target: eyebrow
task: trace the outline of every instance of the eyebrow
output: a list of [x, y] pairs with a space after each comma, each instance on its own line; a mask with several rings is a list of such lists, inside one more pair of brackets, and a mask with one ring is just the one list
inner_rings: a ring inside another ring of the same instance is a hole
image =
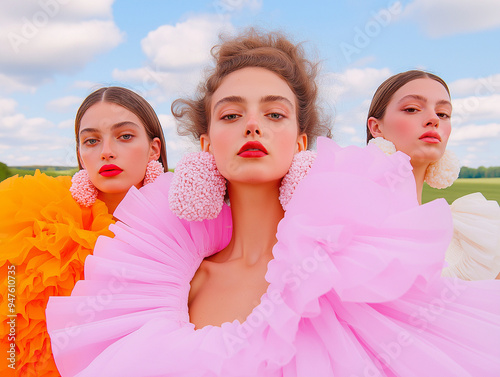
[[[267, 95], [269, 96], [262, 97], [260, 101], [260, 103], [278, 102], [283, 102], [285, 103], [293, 109], [294, 107], [291, 101], [285, 97], [278, 95]], [[217, 102], [214, 106], [213, 111], [215, 111], [217, 107], [218, 107], [225, 103], [245, 103], [246, 101], [243, 97], [239, 96], [229, 96], [223, 98]]]
[[[411, 94], [406, 96], [405, 96], [398, 101], [398, 103], [399, 103], [403, 102], [408, 99], [413, 99], [426, 103], [428, 99], [420, 95]], [[450, 101], [446, 100], [440, 100], [435, 104], [440, 105], [448, 105], [451, 107], [452, 105]]]
[[[127, 126], [130, 126], [139, 127], [136, 123], [129, 121], [124, 121], [114, 124], [111, 128], [111, 130], [113, 130]], [[95, 128], [92, 128], [88, 127], [90, 128], [85, 128], [81, 130], [80, 130], [79, 134], [97, 132], [99, 132], [99, 130]]]

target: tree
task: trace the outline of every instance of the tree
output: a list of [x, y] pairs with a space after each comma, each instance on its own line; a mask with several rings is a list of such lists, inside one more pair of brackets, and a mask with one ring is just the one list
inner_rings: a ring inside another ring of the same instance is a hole
[[0, 162], [0, 181], [4, 181], [3, 180], [12, 176], [14, 175], [12, 173], [6, 164]]

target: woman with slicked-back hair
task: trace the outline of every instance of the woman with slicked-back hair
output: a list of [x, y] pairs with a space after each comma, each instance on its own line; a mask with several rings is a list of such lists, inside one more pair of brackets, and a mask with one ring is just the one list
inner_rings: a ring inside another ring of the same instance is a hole
[[3, 377], [14, 369], [18, 376], [58, 376], [46, 327], [45, 309], [49, 296], [70, 294], [76, 282], [83, 278], [84, 259], [91, 253], [99, 235], [112, 235], [108, 228], [113, 221], [113, 212], [132, 185], [139, 188], [162, 174], [167, 167], [165, 144], [161, 125], [153, 109], [146, 100], [131, 90], [120, 87], [104, 87], [90, 94], [82, 103], [75, 117], [75, 130], [77, 154], [80, 171], [72, 178], [65, 176], [54, 178], [38, 172], [31, 176], [9, 178], [0, 184], [0, 237], [1, 243], [0, 266], [16, 284], [15, 289], [7, 284], [7, 277], [2, 283], [0, 294], [4, 303], [10, 302], [16, 313], [15, 336], [11, 337], [12, 328], [6, 321], [2, 321], [0, 342], [9, 350], [14, 362], [0, 363], [0, 373]]
[[[367, 141], [381, 147], [388, 153], [400, 151], [409, 156], [419, 203], [421, 203], [424, 181], [432, 187], [441, 189], [451, 186], [459, 174], [460, 166], [458, 160], [451, 151], [446, 149], [451, 132], [452, 105], [448, 86], [440, 77], [428, 72], [417, 70], [411, 70], [394, 75], [383, 82], [374, 94], [367, 119]], [[445, 257], [447, 264], [443, 270], [443, 275], [457, 277], [466, 280], [479, 280], [500, 278], [500, 207], [496, 201], [486, 200], [481, 193], [474, 193], [456, 199], [451, 205], [454, 227], [453, 236]]]

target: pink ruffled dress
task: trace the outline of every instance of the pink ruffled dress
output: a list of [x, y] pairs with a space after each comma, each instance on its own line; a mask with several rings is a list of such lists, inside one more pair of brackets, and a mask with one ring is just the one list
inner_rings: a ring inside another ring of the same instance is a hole
[[225, 206], [217, 219], [197, 223], [180, 220], [170, 212], [167, 199], [172, 174], [164, 175], [154, 183], [139, 190], [132, 189], [115, 213], [122, 222], [113, 226], [114, 238], [101, 237], [85, 266], [85, 280], [78, 282], [71, 297], [52, 297], [47, 308], [47, 321], [56, 363], [62, 376], [194, 376], [323, 376], [348, 377], [365, 376], [498, 377], [500, 373], [500, 292], [499, 281], [465, 281], [440, 276], [446, 250], [453, 232], [450, 208], [443, 199], [419, 206], [408, 158], [400, 152], [388, 157], [377, 148], [338, 147], [332, 140], [318, 139], [318, 157], [307, 177], [299, 184], [278, 229], [277, 242], [266, 276], [269, 286], [260, 303], [243, 323], [236, 321], [197, 329], [190, 323], [187, 303], [191, 280], [203, 259], [226, 246], [231, 236], [231, 210]]

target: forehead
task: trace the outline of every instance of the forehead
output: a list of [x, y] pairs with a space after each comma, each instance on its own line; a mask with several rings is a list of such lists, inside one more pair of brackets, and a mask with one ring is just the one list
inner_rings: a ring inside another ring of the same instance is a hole
[[414, 80], [407, 83], [395, 92], [391, 100], [391, 103], [394, 103], [400, 100], [405, 96], [414, 95], [420, 96], [425, 98], [429, 101], [434, 102], [442, 101], [443, 100], [450, 101], [450, 97], [447, 91], [443, 85], [437, 81], [429, 78], [422, 78]]
[[136, 124], [142, 128], [145, 128], [143, 123], [141, 121], [134, 113], [124, 107], [114, 103], [106, 102], [98, 102], [89, 107], [82, 117], [80, 124], [80, 128], [84, 128], [85, 126], [95, 128], [109, 127], [115, 124], [123, 122], [131, 122]]
[[258, 67], [247, 67], [233, 72], [226, 76], [212, 96], [211, 109], [213, 109], [214, 104], [221, 99], [230, 96], [238, 96], [248, 100], [257, 99], [271, 95], [277, 95], [285, 97], [294, 105], [296, 101], [296, 97], [286, 81], [275, 73], [267, 69]]

